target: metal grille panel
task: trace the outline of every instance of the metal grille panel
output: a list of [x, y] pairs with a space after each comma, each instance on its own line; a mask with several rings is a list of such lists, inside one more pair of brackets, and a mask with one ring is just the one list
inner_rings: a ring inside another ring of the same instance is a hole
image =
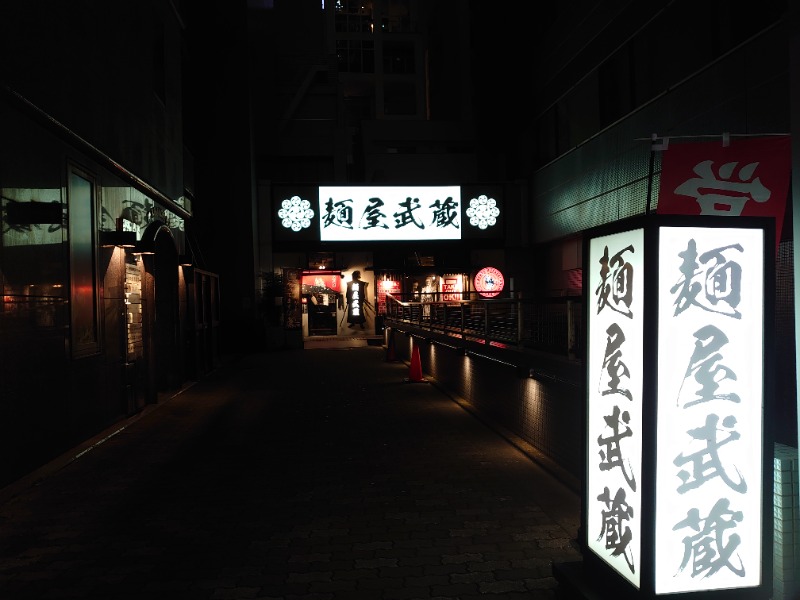
[[[575, 150], [572, 156], [566, 157], [536, 175], [534, 188], [535, 234], [537, 242], [568, 236], [593, 227], [647, 212], [648, 196], [648, 182], [650, 178], [650, 143], [643, 143], [617, 156], [597, 153], [593, 161], [589, 152], [580, 148]], [[651, 189], [651, 208], [655, 210], [658, 187], [659, 154], [655, 154]], [[565, 182], [554, 187], [548, 184], [553, 181]], [[587, 168], [582, 164], [588, 161], [593, 162]], [[574, 172], [580, 172], [580, 177], [573, 177]]]

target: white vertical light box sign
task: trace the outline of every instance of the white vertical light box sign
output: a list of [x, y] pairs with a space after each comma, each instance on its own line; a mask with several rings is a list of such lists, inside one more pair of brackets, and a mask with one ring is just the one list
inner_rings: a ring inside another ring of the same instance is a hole
[[590, 240], [589, 256], [587, 386], [587, 419], [586, 436], [587, 481], [585, 499], [588, 548], [629, 582], [639, 589], [641, 566], [641, 536], [643, 372], [643, 335], [644, 229], [636, 229]]
[[654, 585], [656, 594], [742, 588], [761, 585], [763, 464], [764, 234], [762, 229], [685, 227], [659, 227], [657, 435], [656, 448]]

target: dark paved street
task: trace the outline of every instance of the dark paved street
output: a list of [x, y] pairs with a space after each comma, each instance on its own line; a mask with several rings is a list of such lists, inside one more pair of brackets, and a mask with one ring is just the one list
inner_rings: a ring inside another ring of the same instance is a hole
[[360, 600], [407, 599], [552, 599], [558, 596], [550, 564], [580, 558], [573, 545], [579, 523], [580, 499], [510, 443], [430, 383], [407, 383], [408, 365], [386, 361], [383, 347], [348, 349], [291, 350], [226, 360], [218, 370], [174, 397], [113, 428], [31, 476], [0, 491], [0, 599], [204, 600], [209, 599]]

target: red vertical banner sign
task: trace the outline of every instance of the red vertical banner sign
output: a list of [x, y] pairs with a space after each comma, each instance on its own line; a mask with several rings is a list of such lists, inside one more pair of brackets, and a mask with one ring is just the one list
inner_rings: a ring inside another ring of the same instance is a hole
[[400, 281], [396, 280], [384, 279], [379, 281], [378, 285], [377, 306], [377, 314], [381, 315], [385, 315], [387, 311], [386, 304], [386, 293], [394, 295], [399, 294], [401, 286]]
[[662, 153], [660, 185], [657, 212], [661, 214], [742, 216], [774, 217], [776, 248], [780, 241], [789, 187], [791, 168], [790, 136], [780, 136], [733, 139], [726, 145], [719, 141], [696, 143], [671, 143]]

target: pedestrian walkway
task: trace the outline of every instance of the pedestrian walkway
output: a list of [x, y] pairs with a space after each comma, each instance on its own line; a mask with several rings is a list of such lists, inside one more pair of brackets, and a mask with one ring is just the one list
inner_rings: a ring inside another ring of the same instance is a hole
[[346, 349], [291, 350], [235, 357], [183, 392], [118, 425], [27, 478], [0, 491], [0, 599], [7, 600], [37, 599], [167, 600], [248, 599], [274, 600], [559, 599], [551, 564], [579, 559], [574, 543], [579, 525], [580, 498], [431, 383], [409, 383], [407, 364], [386, 361], [384, 348], [370, 346]]

